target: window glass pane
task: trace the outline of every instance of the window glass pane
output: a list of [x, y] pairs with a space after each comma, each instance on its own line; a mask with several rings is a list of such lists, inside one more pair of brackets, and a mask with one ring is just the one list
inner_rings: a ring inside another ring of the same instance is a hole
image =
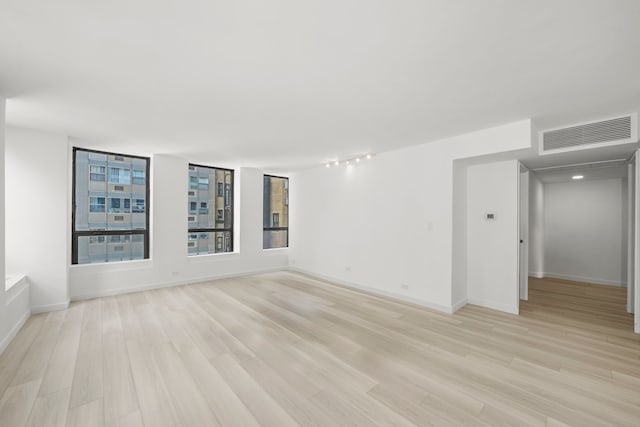
[[263, 233], [263, 249], [270, 249], [277, 248], [288, 247], [288, 230], [282, 230], [274, 231], [265, 230]]
[[103, 236], [78, 236], [78, 264], [98, 263], [135, 260], [144, 259], [144, 235], [115, 235]]
[[263, 248], [267, 249], [283, 247], [288, 247], [288, 229], [289, 209], [288, 178], [284, 177], [278, 177], [265, 175], [263, 185]]
[[[94, 247], [90, 250], [80, 245], [99, 244], [106, 245], [111, 244], [109, 238], [101, 242], [95, 238], [98, 234], [88, 235], [87, 232], [106, 231], [127, 231], [138, 230], [147, 232], [147, 204], [148, 183], [146, 177], [149, 159], [115, 154], [95, 152], [74, 148], [74, 221], [73, 225], [74, 245], [73, 263], [108, 262], [123, 259], [138, 259], [141, 252], [143, 258], [145, 251], [144, 244], [146, 240], [144, 234], [136, 235], [137, 245], [133, 255], [127, 255], [131, 250], [124, 247], [98, 249]], [[123, 244], [133, 244], [132, 235]], [[103, 261], [95, 261], [98, 257]]]
[[[264, 200], [263, 223], [264, 228], [279, 227], [288, 227], [288, 179], [284, 178], [269, 176], [264, 176]], [[279, 222], [276, 226], [273, 221], [276, 217]]]
[[208, 232], [188, 233], [188, 255], [199, 255], [217, 253], [231, 252], [233, 244], [232, 239], [232, 234], [228, 230], [223, 232]]
[[[233, 250], [233, 171], [229, 170], [203, 166], [189, 165], [188, 208], [188, 224], [190, 236], [189, 251], [190, 255], [206, 253], [228, 252]], [[217, 234], [218, 238], [214, 238], [212, 233], [218, 233], [224, 230], [229, 235]]]
[[[135, 158], [98, 153], [75, 149], [75, 231], [110, 230], [143, 230], [147, 228], [146, 202], [147, 192], [146, 171], [148, 159]], [[131, 172], [135, 180], [132, 186]], [[135, 184], [140, 182], [146, 185]]]

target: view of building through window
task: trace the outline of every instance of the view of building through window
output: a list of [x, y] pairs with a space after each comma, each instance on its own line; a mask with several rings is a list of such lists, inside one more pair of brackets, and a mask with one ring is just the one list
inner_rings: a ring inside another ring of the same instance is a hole
[[147, 203], [149, 191], [148, 181], [149, 163], [148, 158], [93, 151], [74, 148], [73, 217], [73, 249], [72, 258], [73, 264], [82, 264], [134, 260], [148, 258], [148, 213]]
[[233, 170], [189, 164], [188, 203], [188, 255], [194, 255], [227, 252], [233, 252]]
[[263, 207], [263, 249], [288, 247], [288, 237], [289, 197], [288, 178], [268, 175], [265, 175], [263, 185], [264, 202]]

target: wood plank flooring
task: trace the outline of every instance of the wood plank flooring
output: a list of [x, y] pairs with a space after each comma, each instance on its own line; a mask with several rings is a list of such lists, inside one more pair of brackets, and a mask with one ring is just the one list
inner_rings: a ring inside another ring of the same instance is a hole
[[522, 302], [520, 317], [469, 305], [452, 316], [341, 288], [294, 273], [284, 272], [244, 277], [78, 302], [67, 310], [32, 316], [0, 358], [0, 426], [297, 426], [447, 426], [451, 425], [584, 426], [640, 426], [640, 338], [632, 332], [634, 319], [624, 311], [625, 289], [548, 280], [530, 279], [530, 301]]

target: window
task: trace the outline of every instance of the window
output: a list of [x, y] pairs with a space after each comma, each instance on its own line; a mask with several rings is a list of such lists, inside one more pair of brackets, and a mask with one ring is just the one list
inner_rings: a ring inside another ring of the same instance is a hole
[[104, 166], [100, 166], [92, 165], [90, 167], [90, 180], [95, 181], [103, 181], [104, 183], [106, 176], [106, 171]]
[[73, 148], [73, 155], [72, 250], [72, 264], [82, 264], [125, 261], [130, 260], [145, 259], [149, 257], [149, 244], [148, 233], [149, 213], [146, 207], [149, 196], [149, 186], [147, 180], [150, 162], [148, 158]]
[[198, 188], [198, 177], [196, 176], [189, 176], [189, 189], [194, 190]]
[[288, 219], [289, 215], [288, 206], [288, 187], [289, 183], [288, 178], [268, 175], [265, 175], [263, 185], [264, 204], [263, 207], [263, 249], [288, 247]]
[[133, 203], [132, 210], [133, 213], [144, 213], [145, 211], [145, 200], [143, 199], [133, 199], [132, 202]]
[[198, 189], [203, 190], [208, 190], [209, 186], [209, 178], [207, 177], [199, 177], [198, 182]]
[[[233, 170], [189, 164], [189, 171], [188, 190], [200, 190], [188, 192], [188, 255], [194, 255], [227, 252], [233, 252], [233, 182], [234, 174]], [[198, 212], [198, 217], [192, 216]]]
[[142, 170], [133, 170], [132, 175], [132, 183], [135, 185], [144, 185], [145, 183], [145, 172]]
[[109, 183], [116, 184], [131, 184], [131, 178], [130, 169], [126, 169], [113, 167], [109, 167]]
[[98, 213], [105, 212], [105, 198], [103, 197], [90, 197], [89, 200], [89, 212], [94, 213]]

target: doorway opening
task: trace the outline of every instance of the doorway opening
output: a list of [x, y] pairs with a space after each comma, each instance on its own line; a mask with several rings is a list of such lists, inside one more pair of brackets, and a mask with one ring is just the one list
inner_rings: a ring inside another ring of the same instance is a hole
[[634, 329], [636, 258], [635, 249], [636, 233], [635, 158], [539, 168], [522, 168], [520, 176], [520, 278], [519, 282], [520, 312], [523, 316], [550, 316], [568, 324], [629, 331]]

